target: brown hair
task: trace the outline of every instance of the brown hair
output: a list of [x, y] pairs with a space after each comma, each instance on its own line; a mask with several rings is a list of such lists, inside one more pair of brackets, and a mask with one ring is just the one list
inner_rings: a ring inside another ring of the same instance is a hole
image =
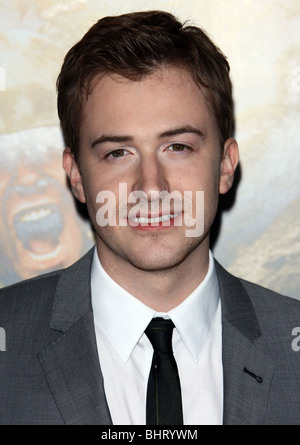
[[90, 92], [91, 83], [96, 76], [108, 74], [118, 74], [130, 80], [139, 80], [145, 76], [165, 66], [175, 66], [187, 69], [196, 83], [208, 93], [208, 102], [215, 116], [219, 130], [221, 147], [227, 138], [231, 136], [233, 131], [233, 106], [231, 82], [229, 76], [229, 65], [224, 55], [200, 28], [193, 26], [187, 26], [181, 23], [171, 14], [163, 11], [149, 11], [132, 13], [111, 17], [106, 17], [101, 19], [91, 27], [81, 40], [70, 49], [65, 58], [57, 81], [58, 99], [58, 113], [65, 142], [75, 156], [75, 160], [79, 161], [79, 154], [80, 128], [84, 104]]

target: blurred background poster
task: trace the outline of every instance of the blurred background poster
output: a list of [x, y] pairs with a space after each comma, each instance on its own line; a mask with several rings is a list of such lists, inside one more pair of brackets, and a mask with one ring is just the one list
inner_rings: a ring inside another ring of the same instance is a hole
[[194, 0], [177, 1], [151, 0], [109, 0], [11, 0], [0, 2], [0, 279], [1, 286], [69, 265], [75, 261], [94, 244], [93, 234], [83, 208], [74, 202], [61, 166], [61, 157], [64, 146], [57, 119], [55, 82], [65, 54], [100, 17], [138, 10], [164, 9], [203, 28], [228, 57], [231, 67], [236, 113], [236, 137], [240, 145], [241, 164], [235, 188], [222, 204], [224, 209], [217, 219], [213, 252], [216, 257], [230, 272], [300, 300], [300, 183], [299, 179], [300, 163], [300, 2], [296, 0]]

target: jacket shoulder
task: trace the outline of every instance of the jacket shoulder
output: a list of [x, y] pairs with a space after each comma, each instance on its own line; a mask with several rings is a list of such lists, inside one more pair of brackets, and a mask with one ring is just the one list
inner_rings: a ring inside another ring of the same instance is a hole
[[247, 332], [250, 338], [259, 338], [271, 343], [275, 337], [279, 343], [282, 337], [285, 343], [290, 345], [291, 333], [295, 327], [300, 326], [300, 301], [266, 288], [260, 285], [235, 276], [228, 272], [216, 261], [216, 270], [218, 275], [222, 305], [223, 319], [229, 321], [239, 328], [243, 333]]
[[5, 319], [9, 324], [15, 322], [19, 315], [23, 320], [26, 313], [29, 318], [31, 313], [33, 319], [35, 319], [44, 313], [48, 315], [52, 310], [57, 290], [62, 282], [67, 281], [65, 292], [71, 292], [70, 287], [76, 280], [80, 282], [82, 278], [83, 270], [89, 270], [91, 260], [93, 253], [93, 248], [80, 259], [69, 267], [44, 274], [38, 276], [27, 280], [22, 281], [0, 289], [0, 327]]
[[51, 311], [57, 285], [61, 272], [62, 271], [56, 271], [22, 281], [0, 289], [0, 325], [3, 326], [9, 325], [17, 322], [18, 318], [26, 319], [28, 323], [32, 320], [36, 318], [36, 315]]
[[62, 270], [55, 271], [44, 274], [25, 280], [20, 281], [15, 283], [1, 288], [0, 291], [0, 301], [5, 298], [24, 295], [26, 293], [29, 297], [32, 296], [32, 292], [44, 290], [53, 283], [57, 283], [58, 280], [62, 271]]
[[222, 291], [223, 290], [226, 294], [228, 290], [230, 295], [232, 289], [239, 290], [244, 290], [248, 295], [252, 303], [261, 307], [277, 307], [277, 305], [281, 306], [283, 304], [290, 307], [295, 307], [296, 310], [300, 310], [300, 300], [296, 299], [267, 288], [259, 284], [248, 281], [240, 277], [235, 276], [226, 270], [215, 260], [215, 264], [220, 286]]
[[294, 298], [279, 293], [252, 282], [239, 278], [237, 278], [246, 292], [250, 300], [258, 323], [261, 331], [261, 335], [257, 340], [257, 346], [260, 345], [273, 359], [277, 364], [281, 359], [288, 363], [294, 363], [295, 360], [299, 364], [300, 355], [293, 352], [292, 346], [294, 338], [294, 332], [300, 330], [300, 301]]
[[75, 277], [82, 268], [83, 264], [90, 263], [94, 249], [90, 249], [86, 254], [73, 264], [64, 269], [60, 269], [39, 275], [35, 277], [15, 283], [5, 287], [0, 288], [0, 304], [4, 299], [15, 297], [20, 298], [25, 295], [27, 299], [37, 296], [41, 296], [53, 292], [53, 288], [55, 289], [62, 274], [68, 273], [67, 274]]
[[277, 292], [252, 282], [239, 278], [239, 280], [247, 292], [255, 306], [261, 309], [265, 307], [269, 310], [276, 309], [285, 308], [285, 310], [291, 309], [292, 310], [300, 311], [300, 300], [291, 297], [287, 295], [281, 294]]

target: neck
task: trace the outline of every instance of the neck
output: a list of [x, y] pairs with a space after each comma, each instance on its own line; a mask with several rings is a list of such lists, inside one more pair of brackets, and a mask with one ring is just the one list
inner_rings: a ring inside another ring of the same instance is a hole
[[161, 270], [143, 270], [136, 267], [121, 257], [115, 254], [102, 245], [97, 247], [98, 255], [103, 268], [113, 280], [132, 295], [157, 312], [167, 312], [180, 304], [203, 280], [207, 274], [209, 263], [209, 242], [208, 237], [198, 247], [193, 250], [186, 259], [176, 266]]

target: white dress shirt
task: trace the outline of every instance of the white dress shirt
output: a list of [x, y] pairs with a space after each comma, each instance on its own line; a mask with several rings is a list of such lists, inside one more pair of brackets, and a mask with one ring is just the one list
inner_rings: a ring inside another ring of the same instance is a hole
[[114, 425], [145, 425], [146, 413], [146, 396], [148, 379], [153, 355], [153, 347], [144, 332], [153, 317], [160, 316], [171, 319], [175, 326], [173, 334], [173, 349], [178, 368], [181, 385], [184, 425], [221, 425], [223, 414], [223, 380], [221, 326], [221, 313], [218, 282], [215, 270], [213, 256], [209, 252], [209, 268], [206, 276], [199, 286], [179, 305], [167, 313], [157, 313], [130, 294], [112, 280], [102, 267], [95, 248], [91, 272], [91, 287], [96, 336], [100, 364], [103, 375], [106, 398]]

